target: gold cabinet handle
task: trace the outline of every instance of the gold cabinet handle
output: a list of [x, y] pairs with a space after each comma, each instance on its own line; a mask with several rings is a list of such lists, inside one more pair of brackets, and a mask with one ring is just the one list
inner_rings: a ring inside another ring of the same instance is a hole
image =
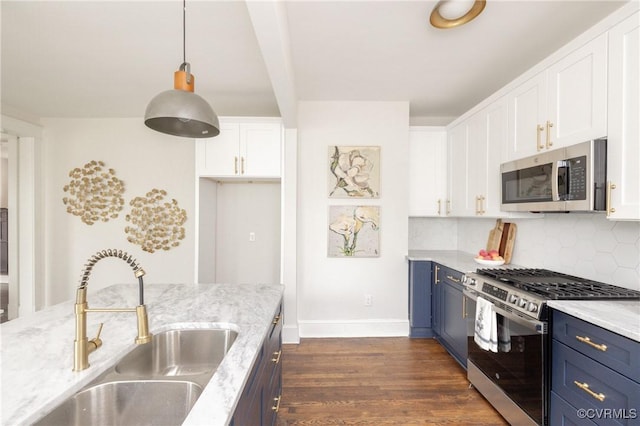
[[484, 207], [484, 203], [485, 197], [482, 195], [480, 195], [479, 198], [480, 205], [479, 214], [482, 215], [485, 213]]
[[244, 174], [245, 172], [245, 158], [243, 157], [241, 157], [241, 174]]
[[273, 320], [272, 323], [274, 325], [275, 325], [280, 321], [281, 317], [281, 315], [276, 315]]
[[234, 158], [234, 174], [238, 174], [238, 158], [236, 155]]
[[275, 404], [275, 405], [272, 406], [272, 410], [277, 413], [279, 410], [280, 405], [282, 396], [281, 395], [273, 399]]
[[543, 149], [544, 147], [545, 146], [541, 144], [541, 133], [544, 129], [544, 127], [540, 125], [536, 124], [536, 130], [537, 134], [536, 141], [536, 151], [539, 151]]
[[439, 284], [440, 280], [439, 282], [438, 276], [439, 270], [439, 268], [436, 264], [434, 272], [434, 283], [435, 285]]
[[441, 199], [438, 199], [437, 202], [438, 207], [437, 209], [438, 215], [441, 215]]
[[612, 207], [611, 202], [611, 190], [616, 189], [616, 185], [609, 181], [608, 183], [607, 181], [606, 196], [606, 217], [610, 217], [610, 215], [616, 211], [614, 207]]
[[463, 295], [462, 300], [462, 317], [464, 320], [467, 316], [466, 310], [467, 312], [466, 305], [466, 301], [467, 297]]
[[603, 352], [606, 352], [608, 348], [607, 349], [607, 345], [594, 343], [589, 337], [585, 337], [577, 335], [576, 334], [576, 339], [581, 342], [586, 344], [594, 348]]
[[606, 396], [604, 394], [600, 393], [596, 393], [590, 389], [589, 385], [586, 383], [582, 383], [574, 380], [574, 384], [579, 388], [587, 393], [594, 398], [601, 402], [605, 400]]
[[549, 149], [552, 145], [553, 147], [553, 143], [551, 140], [551, 128], [553, 127], [553, 123], [549, 121], [547, 121], [546, 124], [546, 148]]
[[477, 195], [475, 198], [475, 214], [478, 215], [480, 214], [479, 207], [478, 208], [480, 198]]
[[280, 350], [276, 352], [273, 352], [273, 356], [271, 359], [272, 362], [274, 362], [274, 364], [278, 364], [280, 361], [282, 353], [282, 350]]
[[459, 283], [462, 281], [450, 275], [447, 275], [446, 278], [457, 283]]
[[451, 212], [451, 203], [449, 199], [447, 199], [446, 204], [446, 215], [448, 216]]

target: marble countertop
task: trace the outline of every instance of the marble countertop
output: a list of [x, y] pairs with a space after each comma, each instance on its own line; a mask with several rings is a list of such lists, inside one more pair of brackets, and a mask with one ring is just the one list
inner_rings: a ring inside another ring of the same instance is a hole
[[[475, 254], [460, 251], [450, 250], [409, 250], [408, 252], [407, 259], [413, 261], [434, 261], [448, 267], [463, 273], [475, 272], [477, 268], [487, 268], [487, 266], [481, 265], [474, 261]], [[515, 268], [519, 268], [523, 266], [512, 264], [508, 264], [503, 267]]]
[[640, 301], [591, 301], [577, 300], [571, 301], [567, 300], [565, 301], [551, 301], [547, 302], [548, 306], [593, 324], [631, 339], [640, 343]]
[[[0, 422], [4, 425], [25, 425], [35, 422], [98, 376], [134, 347], [134, 339], [137, 333], [135, 313], [88, 313], [87, 320], [89, 338], [94, 337], [100, 322], [104, 324], [101, 336], [104, 345], [89, 356], [90, 368], [80, 372], [73, 372], [74, 304], [72, 300], [46, 308], [33, 314], [4, 323], [0, 326], [2, 342], [0, 370], [2, 376], [1, 417]], [[228, 424], [283, 294], [283, 287], [279, 285], [181, 284], [145, 284], [145, 301], [148, 311], [150, 329], [152, 333], [174, 328], [198, 328], [231, 327], [239, 333], [237, 338], [182, 425], [193, 426], [206, 424], [212, 426]], [[136, 305], [139, 286], [132, 284], [119, 284], [88, 294], [89, 307], [132, 307]]]

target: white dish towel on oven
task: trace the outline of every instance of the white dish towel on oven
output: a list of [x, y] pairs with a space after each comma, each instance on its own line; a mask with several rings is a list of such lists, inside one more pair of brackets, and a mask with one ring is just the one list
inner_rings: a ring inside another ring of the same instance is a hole
[[478, 297], [476, 303], [475, 323], [474, 340], [479, 347], [487, 351], [498, 352], [497, 317], [493, 304], [489, 301], [481, 297]]

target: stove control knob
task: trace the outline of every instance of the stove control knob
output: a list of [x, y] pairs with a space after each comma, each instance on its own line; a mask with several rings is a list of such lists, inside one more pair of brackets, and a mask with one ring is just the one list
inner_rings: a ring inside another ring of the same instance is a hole
[[538, 306], [537, 304], [533, 302], [529, 302], [526, 309], [530, 312], [537, 312], [538, 310]]
[[473, 278], [465, 276], [463, 276], [462, 279], [463, 284], [470, 286], [475, 286], [476, 284], [476, 280]]
[[527, 300], [523, 298], [520, 298], [518, 302], [518, 306], [521, 308], [525, 308], [527, 305]]
[[518, 300], [518, 296], [514, 294], [513, 294], [509, 296], [509, 302], [513, 304], [515, 304]]

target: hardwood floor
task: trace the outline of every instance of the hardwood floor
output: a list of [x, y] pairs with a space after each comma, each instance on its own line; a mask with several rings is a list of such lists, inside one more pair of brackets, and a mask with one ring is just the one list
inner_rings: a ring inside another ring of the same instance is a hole
[[469, 387], [465, 372], [437, 341], [429, 339], [389, 338], [352, 338], [348, 339], [303, 339], [299, 345], [283, 345], [283, 393], [278, 419], [278, 426], [311, 425], [508, 425], [505, 421], [475, 389]]

